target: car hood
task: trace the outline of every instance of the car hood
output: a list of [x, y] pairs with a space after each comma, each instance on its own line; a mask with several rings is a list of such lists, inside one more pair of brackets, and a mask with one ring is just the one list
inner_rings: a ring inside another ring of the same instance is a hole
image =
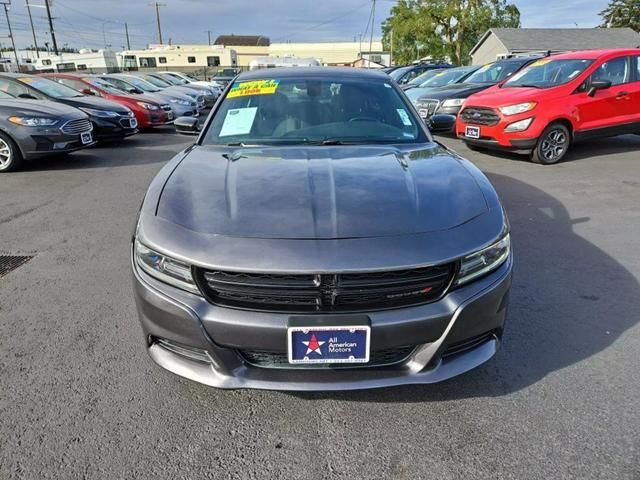
[[128, 113], [128, 109], [115, 102], [92, 96], [80, 96], [76, 97], [70, 97], [58, 98], [57, 101], [75, 107], [82, 107], [103, 110], [108, 110], [117, 112], [125, 115]]
[[493, 84], [482, 84], [462, 83], [458, 83], [430, 89], [428, 93], [428, 98], [437, 99], [441, 100], [455, 98], [466, 98], [471, 95], [491, 87]]
[[401, 149], [391, 146], [367, 146], [274, 147], [234, 149], [217, 147], [194, 147], [168, 178], [157, 205], [157, 217], [200, 233], [249, 238], [308, 239], [329, 239], [383, 237], [446, 230], [467, 222], [488, 210], [484, 196], [475, 179], [456, 156], [436, 144], [427, 144], [415, 149]]
[[11, 108], [11, 115], [43, 114], [55, 116], [75, 117], [80, 118], [85, 118], [88, 116], [76, 108], [64, 104], [50, 101], [37, 100], [7, 99], [2, 99], [0, 102], [1, 107]]

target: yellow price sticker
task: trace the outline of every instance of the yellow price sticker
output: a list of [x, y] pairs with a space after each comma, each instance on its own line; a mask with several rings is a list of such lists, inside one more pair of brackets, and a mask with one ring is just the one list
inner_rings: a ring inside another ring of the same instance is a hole
[[548, 59], [541, 59], [531, 64], [532, 67], [542, 66], [550, 62], [552, 60]]
[[250, 81], [235, 83], [231, 88], [226, 98], [232, 98], [246, 96], [259, 95], [274, 94], [279, 86], [280, 80], [258, 80], [254, 81]]

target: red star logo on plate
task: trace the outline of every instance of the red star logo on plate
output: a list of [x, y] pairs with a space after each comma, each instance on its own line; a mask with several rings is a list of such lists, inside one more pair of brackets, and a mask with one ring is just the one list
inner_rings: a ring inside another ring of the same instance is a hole
[[320, 355], [322, 355], [322, 353], [320, 347], [325, 343], [327, 342], [323, 341], [318, 341], [315, 335], [316, 334], [312, 334], [311, 339], [308, 341], [302, 341], [302, 342], [306, 347], [307, 345], [307, 350], [305, 355], [307, 355], [312, 352], [314, 352]]

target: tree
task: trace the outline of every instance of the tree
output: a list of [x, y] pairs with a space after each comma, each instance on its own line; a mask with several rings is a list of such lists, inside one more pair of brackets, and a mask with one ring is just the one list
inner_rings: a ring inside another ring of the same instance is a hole
[[611, 0], [607, 8], [600, 13], [600, 15], [603, 19], [602, 27], [611, 28], [628, 27], [639, 33], [640, 33], [640, 0]]
[[447, 56], [456, 64], [464, 64], [468, 59], [469, 52], [482, 35], [491, 27], [511, 27], [516, 28], [520, 26], [520, 13], [516, 6], [504, 0], [401, 0], [392, 8], [390, 17], [382, 24], [384, 49], [390, 50], [392, 39], [395, 63], [406, 63], [425, 56], [441, 58]]

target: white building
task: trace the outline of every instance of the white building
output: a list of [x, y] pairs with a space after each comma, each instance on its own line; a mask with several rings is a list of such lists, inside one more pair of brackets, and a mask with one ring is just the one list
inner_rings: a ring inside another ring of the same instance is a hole
[[36, 70], [46, 72], [88, 71], [93, 72], [100, 73], [117, 71], [119, 67], [116, 53], [110, 50], [100, 50], [82, 49], [77, 53], [61, 53], [58, 55], [47, 54], [46, 52], [40, 52], [40, 58], [33, 58], [33, 64]]
[[189, 67], [197, 68], [227, 66], [234, 67], [238, 64], [235, 50], [217, 45], [150, 45], [148, 49], [140, 50], [127, 50], [118, 53], [118, 62], [122, 70], [135, 69], [153, 69], [162, 68], [171, 69]]

